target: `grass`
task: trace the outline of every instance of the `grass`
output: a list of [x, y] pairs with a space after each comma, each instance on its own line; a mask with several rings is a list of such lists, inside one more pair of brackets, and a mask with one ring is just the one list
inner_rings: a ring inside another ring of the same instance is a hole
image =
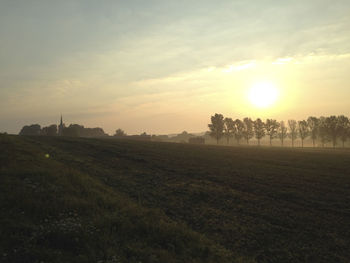
[[228, 147], [116, 140], [5, 136], [1, 134], [0, 139], [0, 216], [0, 262], [238, 262], [350, 262], [350, 150], [261, 148], [255, 147]]

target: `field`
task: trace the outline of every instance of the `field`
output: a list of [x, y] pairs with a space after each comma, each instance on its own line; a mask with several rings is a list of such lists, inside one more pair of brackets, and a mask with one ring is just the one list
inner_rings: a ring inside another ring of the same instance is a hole
[[0, 135], [0, 262], [270, 262], [350, 262], [350, 151], [338, 149], [292, 149], [256, 147], [231, 147], [104, 139], [81, 139], [50, 137], [25, 137]]

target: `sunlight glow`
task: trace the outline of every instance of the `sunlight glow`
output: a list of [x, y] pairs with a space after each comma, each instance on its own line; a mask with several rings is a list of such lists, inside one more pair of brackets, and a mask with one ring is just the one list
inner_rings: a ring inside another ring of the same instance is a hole
[[279, 96], [279, 92], [277, 88], [276, 88], [274, 84], [267, 82], [260, 82], [252, 86], [249, 92], [248, 97], [252, 105], [259, 108], [266, 108], [272, 106], [277, 100]]

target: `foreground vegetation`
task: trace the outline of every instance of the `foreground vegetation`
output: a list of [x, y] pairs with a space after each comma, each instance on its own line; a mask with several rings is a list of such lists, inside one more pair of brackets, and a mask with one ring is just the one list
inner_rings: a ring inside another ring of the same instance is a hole
[[245, 262], [349, 262], [350, 222], [350, 151], [345, 150], [261, 148], [251, 147], [225, 147], [118, 140], [112, 140], [54, 137], [25, 137], [0, 135], [0, 208], [0, 262]]

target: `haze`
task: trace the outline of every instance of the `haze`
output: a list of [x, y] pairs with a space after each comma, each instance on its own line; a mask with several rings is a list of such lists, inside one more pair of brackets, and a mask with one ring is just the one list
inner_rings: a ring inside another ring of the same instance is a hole
[[[350, 115], [349, 103], [350, 91], [350, 4], [348, 0], [324, 1], [233, 1], [129, 1], [12, 1], [0, 0], [0, 130], [16, 134], [24, 124], [38, 123], [45, 125], [58, 122], [61, 112], [67, 123], [80, 123], [91, 127], [100, 126], [111, 134], [119, 127], [130, 133], [172, 133], [186, 130], [192, 132], [207, 130], [210, 117], [215, 111], [234, 118], [255, 117], [283, 119], [327, 115]], [[251, 104], [247, 97], [252, 86], [265, 82], [272, 83], [279, 90], [279, 98], [272, 106], [262, 109]]]

